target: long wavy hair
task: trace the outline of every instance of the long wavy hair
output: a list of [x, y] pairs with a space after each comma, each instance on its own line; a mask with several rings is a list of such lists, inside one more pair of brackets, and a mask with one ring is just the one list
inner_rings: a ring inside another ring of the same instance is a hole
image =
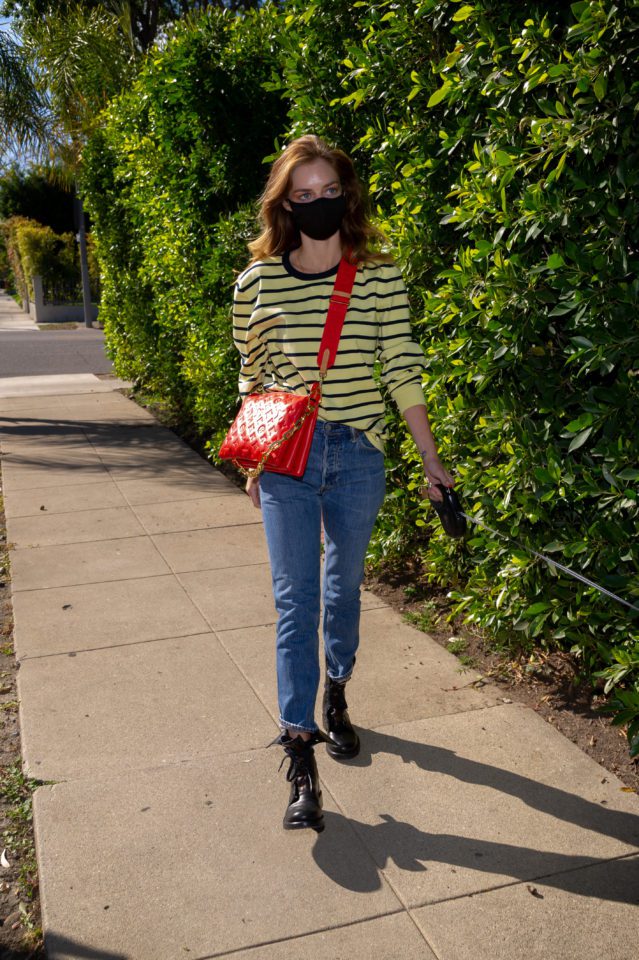
[[291, 189], [293, 172], [298, 166], [319, 159], [327, 160], [335, 170], [346, 200], [346, 212], [340, 228], [342, 249], [350, 252], [352, 259], [360, 261], [390, 261], [391, 257], [376, 250], [387, 238], [370, 222], [368, 206], [361, 183], [350, 158], [342, 150], [331, 147], [315, 135], [304, 135], [291, 142], [273, 164], [265, 189], [259, 201], [259, 218], [262, 230], [259, 236], [248, 244], [252, 259], [251, 263], [298, 247], [301, 242], [300, 234], [289, 212], [284, 208], [283, 203]]

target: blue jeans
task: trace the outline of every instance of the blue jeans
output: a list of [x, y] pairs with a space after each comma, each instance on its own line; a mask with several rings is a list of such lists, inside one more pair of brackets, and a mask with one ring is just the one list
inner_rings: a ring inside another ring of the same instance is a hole
[[328, 675], [344, 682], [352, 672], [359, 643], [360, 589], [364, 574], [364, 561], [373, 526], [385, 493], [384, 458], [361, 431], [344, 424], [317, 421], [306, 471], [301, 479], [265, 472], [260, 479], [262, 513], [270, 559], [275, 604], [278, 615], [276, 658], [280, 723], [283, 728], [311, 732], [316, 730], [314, 711], [319, 681], [318, 635], [320, 614], [320, 533], [323, 520], [325, 557], [323, 592], [324, 604], [323, 631]]

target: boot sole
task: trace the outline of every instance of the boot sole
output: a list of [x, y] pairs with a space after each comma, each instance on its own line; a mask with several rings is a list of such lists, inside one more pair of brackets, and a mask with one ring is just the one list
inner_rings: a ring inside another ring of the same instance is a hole
[[315, 832], [320, 833], [324, 831], [325, 827], [324, 819], [320, 821], [310, 822], [295, 822], [291, 823], [283, 822], [283, 826], [285, 830], [313, 829]]
[[327, 752], [333, 759], [340, 760], [352, 759], [360, 753], [361, 745], [358, 739], [357, 746], [349, 751], [341, 751], [336, 747], [331, 745], [331, 743], [327, 741], [326, 748]]

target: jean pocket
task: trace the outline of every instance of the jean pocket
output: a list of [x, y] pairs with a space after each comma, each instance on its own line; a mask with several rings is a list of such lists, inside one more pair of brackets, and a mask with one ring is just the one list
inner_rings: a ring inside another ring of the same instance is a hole
[[369, 439], [365, 432], [351, 426], [352, 441], [361, 449], [370, 452], [382, 453]]

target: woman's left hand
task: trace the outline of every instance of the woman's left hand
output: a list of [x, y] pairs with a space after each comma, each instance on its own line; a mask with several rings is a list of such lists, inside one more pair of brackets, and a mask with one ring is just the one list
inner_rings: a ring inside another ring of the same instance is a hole
[[443, 497], [437, 485], [440, 484], [447, 487], [452, 487], [455, 483], [453, 476], [446, 470], [437, 456], [430, 456], [423, 458], [426, 492], [430, 500], [441, 501]]

